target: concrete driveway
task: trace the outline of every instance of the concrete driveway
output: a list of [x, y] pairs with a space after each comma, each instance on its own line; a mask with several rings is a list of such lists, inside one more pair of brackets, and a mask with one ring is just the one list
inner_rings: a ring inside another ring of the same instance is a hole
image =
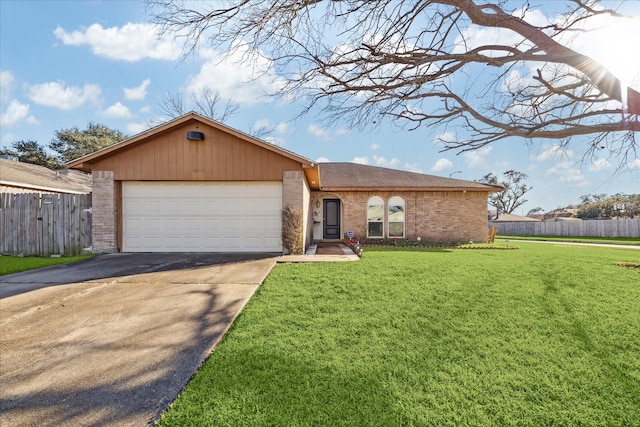
[[84, 262], [0, 277], [0, 426], [6, 426], [72, 426], [124, 425], [143, 426], [155, 420], [183, 388], [229, 327], [235, 318], [275, 264], [277, 258], [271, 255], [167, 254], [114, 254], [101, 256]]

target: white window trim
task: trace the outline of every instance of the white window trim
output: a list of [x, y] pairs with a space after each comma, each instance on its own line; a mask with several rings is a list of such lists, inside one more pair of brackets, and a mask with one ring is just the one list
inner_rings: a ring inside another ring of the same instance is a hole
[[[368, 199], [365, 212], [366, 220], [366, 232], [367, 238], [374, 239], [384, 239], [385, 235], [385, 208], [386, 210], [385, 202], [383, 198], [379, 196], [373, 196]], [[372, 206], [382, 206], [382, 221], [369, 221], [369, 208]], [[380, 236], [369, 236], [369, 223], [382, 223], [382, 232]]]
[[[397, 196], [393, 196], [388, 199], [387, 204], [386, 210], [387, 222], [388, 238], [399, 238], [404, 239], [406, 236], [406, 204], [404, 198]], [[403, 210], [404, 217], [402, 223], [402, 236], [391, 236], [390, 233], [391, 227], [391, 223], [400, 223], [400, 221], [390, 221], [390, 214], [389, 210], [391, 206], [402, 206]]]

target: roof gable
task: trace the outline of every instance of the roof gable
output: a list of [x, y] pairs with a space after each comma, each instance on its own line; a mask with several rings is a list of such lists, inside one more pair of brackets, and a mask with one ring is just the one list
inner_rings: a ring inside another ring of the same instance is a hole
[[[115, 180], [209, 180], [213, 181], [234, 180], [282, 180], [282, 172], [286, 170], [305, 170], [317, 167], [313, 162], [296, 154], [250, 136], [227, 126], [194, 113], [190, 113], [121, 142], [70, 162], [70, 167], [87, 171], [99, 170], [113, 171]], [[198, 137], [193, 139], [194, 131]]]
[[485, 184], [473, 181], [462, 180], [373, 166], [351, 163], [320, 163], [319, 167], [321, 187], [324, 191], [339, 190], [366, 191], [375, 189], [404, 190], [422, 190], [431, 189], [435, 190], [495, 192], [501, 191], [502, 187]]

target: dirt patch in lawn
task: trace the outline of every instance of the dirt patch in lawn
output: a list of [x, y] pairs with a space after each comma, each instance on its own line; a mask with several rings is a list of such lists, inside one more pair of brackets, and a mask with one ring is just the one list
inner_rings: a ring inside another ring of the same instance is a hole
[[630, 268], [636, 268], [640, 269], [640, 263], [626, 262], [617, 262], [616, 265], [618, 266]]

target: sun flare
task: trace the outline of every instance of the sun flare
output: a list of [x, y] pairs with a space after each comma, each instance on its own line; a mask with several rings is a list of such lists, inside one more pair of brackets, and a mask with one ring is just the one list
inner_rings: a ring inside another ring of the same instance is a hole
[[605, 24], [590, 32], [585, 33], [582, 51], [603, 64], [617, 77], [621, 80], [624, 85], [640, 90], [640, 16], [631, 18], [609, 18]]

